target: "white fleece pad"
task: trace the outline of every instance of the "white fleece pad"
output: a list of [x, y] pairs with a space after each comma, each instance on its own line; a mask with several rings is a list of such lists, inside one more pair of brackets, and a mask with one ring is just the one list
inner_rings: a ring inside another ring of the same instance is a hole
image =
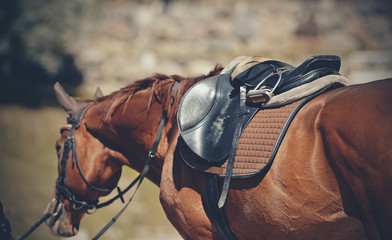
[[329, 75], [322, 77], [306, 84], [300, 86], [272, 97], [270, 101], [263, 105], [263, 107], [275, 107], [288, 104], [296, 101], [304, 97], [308, 96], [312, 94], [333, 83], [340, 83], [345, 86], [354, 84], [353, 82], [347, 78], [343, 76], [339, 75]]

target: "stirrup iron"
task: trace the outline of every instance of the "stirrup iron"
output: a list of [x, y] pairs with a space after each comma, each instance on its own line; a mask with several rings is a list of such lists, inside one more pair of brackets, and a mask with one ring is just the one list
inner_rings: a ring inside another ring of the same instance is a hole
[[269, 89], [265, 88], [265, 89], [254, 90], [250, 90], [247, 95], [247, 99], [249, 102], [256, 103], [265, 103], [269, 101], [273, 96], [273, 92]]
[[282, 75], [283, 71], [279, 69], [278, 68], [277, 73], [279, 76], [279, 78], [272, 89], [266, 86], [261, 86], [267, 79], [273, 75], [273, 74], [268, 76], [259, 83], [255, 88], [255, 89], [248, 91], [247, 96], [247, 101], [251, 102], [252, 103], [265, 103], [269, 101], [274, 96], [274, 92], [275, 90], [279, 85], [282, 79]]

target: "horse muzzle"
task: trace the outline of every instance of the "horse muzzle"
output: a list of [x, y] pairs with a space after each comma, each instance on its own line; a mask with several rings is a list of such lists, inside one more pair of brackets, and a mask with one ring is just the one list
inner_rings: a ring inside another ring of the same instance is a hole
[[45, 223], [47, 224], [53, 234], [57, 236], [65, 237], [69, 237], [73, 236], [77, 234], [79, 229], [79, 221], [76, 225], [71, 222], [71, 213], [67, 211], [64, 203], [63, 203], [59, 200], [53, 199], [48, 205], [47, 209], [45, 210], [45, 214], [50, 212], [51, 216], [51, 217], [47, 219]]

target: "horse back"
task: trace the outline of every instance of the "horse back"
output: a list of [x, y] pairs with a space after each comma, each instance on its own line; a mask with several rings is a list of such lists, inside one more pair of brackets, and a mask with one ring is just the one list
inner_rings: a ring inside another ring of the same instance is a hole
[[392, 78], [359, 85], [354, 85], [335, 90], [321, 96], [320, 100], [324, 103], [319, 113], [318, 125], [322, 138], [327, 159], [336, 176], [342, 196], [343, 205], [348, 215], [361, 219], [370, 239], [392, 239], [392, 231], [388, 224], [392, 221], [392, 205], [390, 200], [392, 196], [392, 174]]

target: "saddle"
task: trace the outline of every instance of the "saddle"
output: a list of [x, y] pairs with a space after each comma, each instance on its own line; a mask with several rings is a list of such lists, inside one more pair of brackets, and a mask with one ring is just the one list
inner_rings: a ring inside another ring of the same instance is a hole
[[[204, 199], [206, 206], [206, 212], [211, 221], [217, 228], [223, 239], [237, 239], [231, 230], [225, 215], [223, 208], [228, 192], [230, 181], [232, 177], [242, 178], [251, 177], [268, 171], [290, 124], [298, 111], [308, 102], [325, 91], [346, 85], [349, 81], [339, 75], [340, 63], [340, 58], [336, 56], [321, 55], [311, 57], [297, 67], [278, 61], [257, 57], [236, 58], [218, 75], [203, 80], [195, 84], [186, 92], [181, 100], [177, 114], [177, 120], [180, 132], [176, 153], [184, 162], [190, 168], [203, 173], [204, 185]], [[222, 188], [218, 177], [224, 177]], [[322, 81], [323, 78], [330, 78], [326, 81]]]
[[[274, 95], [278, 95], [327, 75], [339, 74], [340, 64], [340, 57], [331, 55], [312, 56], [297, 67], [278, 61], [254, 57], [246, 58], [227, 71], [199, 82], [192, 86], [184, 95], [179, 106], [177, 117], [182, 139], [194, 153], [211, 164], [226, 159], [232, 149], [232, 142], [240, 115], [244, 117], [240, 127], [242, 132], [257, 111], [265, 105]], [[246, 95], [245, 99], [241, 99], [241, 88]], [[244, 106], [240, 114], [241, 100]]]

